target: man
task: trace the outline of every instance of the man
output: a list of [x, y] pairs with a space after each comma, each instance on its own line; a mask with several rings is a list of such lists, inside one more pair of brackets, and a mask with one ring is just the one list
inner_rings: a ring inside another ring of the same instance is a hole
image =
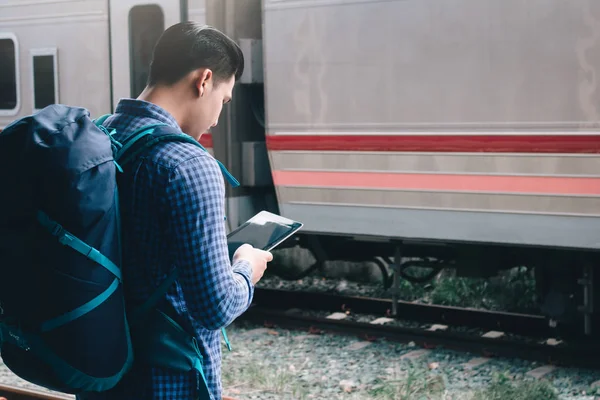
[[[203, 369], [212, 399], [221, 399], [221, 343], [220, 328], [227, 326], [250, 306], [254, 285], [261, 278], [272, 254], [246, 245], [240, 247], [230, 263], [226, 239], [224, 207], [224, 179], [216, 160], [200, 148], [189, 143], [167, 142], [155, 146], [146, 153], [142, 162], [126, 174], [121, 189], [123, 224], [124, 274], [127, 302], [142, 303], [165, 277], [172, 266], [177, 266], [180, 270], [178, 279], [167, 294], [166, 299], [176, 312], [182, 325], [195, 333], [204, 361]], [[165, 123], [180, 130], [198, 140], [203, 133], [216, 125], [223, 106], [231, 100], [234, 83], [243, 74], [244, 62], [240, 48], [229, 38], [215, 29], [190, 22], [175, 24], [165, 31], [155, 46], [147, 86], [138, 99], [121, 99], [113, 115], [103, 123], [110, 130], [115, 129], [117, 140], [124, 140], [135, 130], [145, 125]], [[159, 368], [151, 368], [134, 362], [133, 370], [111, 391], [84, 397], [106, 399], [195, 399], [197, 380], [201, 378], [195, 372], [181, 373]]]

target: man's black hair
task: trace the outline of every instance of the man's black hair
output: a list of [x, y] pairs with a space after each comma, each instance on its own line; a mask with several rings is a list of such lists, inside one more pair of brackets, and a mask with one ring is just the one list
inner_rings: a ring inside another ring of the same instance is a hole
[[147, 85], [152, 86], [159, 84], [171, 85], [177, 82], [190, 72], [200, 68], [210, 68], [216, 83], [229, 79], [234, 75], [237, 82], [244, 70], [244, 58], [240, 47], [231, 39], [223, 33], [212, 27], [193, 22], [182, 22], [169, 27], [160, 37], [154, 49]]

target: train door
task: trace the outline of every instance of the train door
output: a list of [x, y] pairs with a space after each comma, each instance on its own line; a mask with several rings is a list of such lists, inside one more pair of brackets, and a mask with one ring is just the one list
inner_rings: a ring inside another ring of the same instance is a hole
[[145, 86], [154, 45], [165, 29], [181, 20], [181, 6], [188, 2], [177, 0], [109, 0], [110, 8], [112, 86], [112, 93], [113, 111], [121, 98], [136, 97], [140, 94]]

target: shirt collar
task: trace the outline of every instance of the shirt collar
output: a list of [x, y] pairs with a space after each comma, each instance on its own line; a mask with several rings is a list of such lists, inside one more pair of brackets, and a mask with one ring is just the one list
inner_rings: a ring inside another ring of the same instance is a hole
[[155, 119], [161, 122], [181, 130], [176, 120], [168, 111], [157, 105], [143, 100], [135, 99], [121, 99], [118, 104], [115, 110], [115, 114], [124, 114]]

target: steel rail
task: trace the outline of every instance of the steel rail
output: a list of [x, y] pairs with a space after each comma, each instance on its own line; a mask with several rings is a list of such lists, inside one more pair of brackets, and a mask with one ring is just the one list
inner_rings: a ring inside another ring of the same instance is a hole
[[76, 397], [69, 395], [57, 393], [50, 393], [32, 389], [12, 386], [4, 384], [0, 384], [0, 398], [4, 397], [8, 400], [72, 400]]
[[[397, 304], [397, 313], [396, 318], [424, 323], [445, 323], [453, 325], [500, 331], [523, 335], [540, 336], [557, 335], [557, 328], [551, 328], [544, 316], [472, 309], [448, 306], [422, 304], [400, 301]], [[317, 292], [307, 292], [260, 288], [256, 288], [253, 300], [254, 304], [274, 309], [282, 309], [297, 308], [311, 310], [342, 311], [349, 309], [354, 313], [372, 314], [384, 316], [391, 316], [392, 300], [353, 296], [347, 296]]]
[[487, 357], [502, 356], [589, 368], [600, 368], [600, 345], [591, 339], [587, 340], [580, 338], [571, 342], [566, 340], [557, 345], [547, 344], [543, 339], [546, 333], [551, 332], [547, 326], [543, 317], [519, 314], [501, 313], [408, 303], [400, 303], [399, 314], [405, 319], [409, 320], [414, 317], [422, 322], [426, 321], [434, 323], [461, 323], [468, 326], [485, 329], [502, 327], [501, 331], [506, 332], [510, 330], [524, 334], [525, 338], [516, 338], [509, 335], [498, 338], [485, 337], [479, 329], [477, 333], [451, 330], [429, 330], [425, 327], [419, 328], [391, 325], [381, 325], [352, 321], [347, 319], [337, 320], [321, 316], [303, 315], [302, 310], [336, 311], [349, 310], [351, 314], [364, 313], [385, 315], [390, 301], [340, 296], [320, 293], [298, 292], [256, 288], [253, 306], [239, 318], [276, 324], [282, 327], [327, 330], [341, 334], [354, 335], [372, 340], [383, 338], [389, 340], [405, 342], [410, 341], [427, 348], [440, 347], [462, 351], [481, 353]]

